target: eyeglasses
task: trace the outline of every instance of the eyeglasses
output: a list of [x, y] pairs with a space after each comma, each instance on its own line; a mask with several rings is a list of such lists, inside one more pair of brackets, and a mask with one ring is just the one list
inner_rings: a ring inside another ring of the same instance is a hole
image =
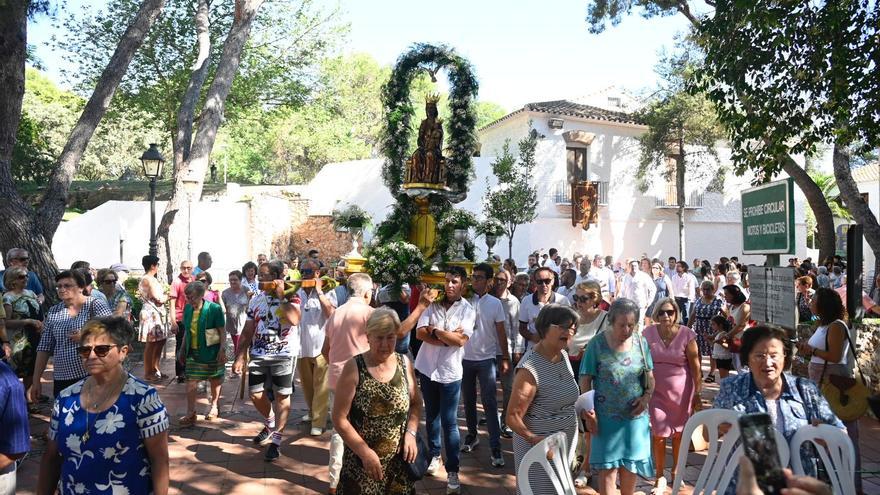
[[553, 279], [536, 279], [536, 284], [543, 285], [550, 285], [553, 283]]
[[785, 356], [777, 353], [758, 353], [750, 355], [750, 359], [758, 362], [765, 362], [769, 357], [771, 361], [776, 362]]
[[496, 282], [500, 282], [507, 283], [508, 281], [508, 279], [504, 277], [494, 277], [494, 279]]
[[477, 275], [476, 274], [472, 275], [472, 277], [473, 280], [487, 280], [487, 277], [484, 275]]
[[552, 324], [549, 326], [554, 327], [572, 334], [576, 333], [577, 329], [577, 325], [573, 325], [569, 327], [564, 327], [561, 325], [556, 324]]
[[573, 296], [573, 300], [576, 302], [586, 302], [591, 300], [595, 298], [595, 295], [589, 293], [583, 296], [579, 296], [577, 295]]
[[672, 316], [676, 314], [676, 310], [672, 309], [669, 309], [665, 310], [661, 309], [662, 310], [658, 310], [658, 316], [664, 315], [668, 316]]
[[117, 281], [117, 279], [106, 279], [102, 281], [104, 282], [102, 283], [107, 284], [115, 284]]
[[191, 266], [181, 266], [181, 271], [188, 271], [193, 270], [193, 267]]
[[74, 289], [78, 287], [74, 284], [57, 284], [55, 287], [57, 291], [68, 290]]
[[27, 262], [29, 261], [29, 257], [14, 257], [16, 258], [11, 258], [11, 260]]
[[86, 346], [78, 346], [77, 349], [78, 354], [84, 359], [88, 358], [93, 350], [97, 357], [101, 358], [106, 357], [110, 350], [115, 347], [119, 347], [119, 344], [104, 344], [106, 345]]

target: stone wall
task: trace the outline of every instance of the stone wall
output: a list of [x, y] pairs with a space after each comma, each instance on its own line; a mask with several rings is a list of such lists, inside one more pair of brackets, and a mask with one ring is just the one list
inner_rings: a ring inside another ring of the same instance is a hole
[[337, 261], [352, 249], [352, 238], [349, 232], [337, 232], [332, 225], [332, 217], [328, 215], [314, 215], [305, 217], [304, 221], [291, 226], [291, 230], [288, 239], [288, 254], [295, 254], [302, 257], [306, 256], [309, 250], [318, 248], [322, 260], [326, 263]]

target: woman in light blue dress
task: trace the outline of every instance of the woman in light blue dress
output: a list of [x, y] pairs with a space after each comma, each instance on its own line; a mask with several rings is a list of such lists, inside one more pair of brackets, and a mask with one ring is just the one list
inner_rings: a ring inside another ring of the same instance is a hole
[[599, 494], [616, 494], [617, 477], [620, 476], [620, 494], [628, 495], [634, 494], [637, 474], [650, 479], [654, 474], [651, 447], [648, 405], [654, 386], [653, 365], [647, 343], [635, 330], [638, 326], [639, 308], [631, 299], [619, 298], [612, 304], [607, 316], [612, 328], [594, 337], [588, 345], [581, 363], [580, 378], [581, 392], [595, 389], [594, 410], [584, 413], [587, 431], [591, 433], [590, 467], [599, 472]]

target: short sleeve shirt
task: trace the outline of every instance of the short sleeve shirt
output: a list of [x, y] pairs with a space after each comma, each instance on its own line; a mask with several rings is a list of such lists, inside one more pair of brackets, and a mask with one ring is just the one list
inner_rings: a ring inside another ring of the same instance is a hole
[[113, 313], [103, 301], [88, 296], [76, 317], [71, 317], [64, 303], [58, 303], [50, 308], [44, 322], [44, 327], [37, 350], [54, 356], [54, 365], [53, 376], [55, 380], [72, 380], [82, 378], [88, 375], [82, 364], [82, 360], [76, 352], [77, 343], [69, 338], [72, 333], [79, 332], [88, 320], [96, 317], [109, 316]]
[[[425, 343], [421, 347], [414, 363], [415, 368], [434, 382], [446, 384], [461, 380], [463, 375], [462, 360], [464, 351], [463, 347], [435, 345]], [[432, 303], [424, 312], [419, 319], [417, 328], [432, 327], [443, 330], [451, 331], [461, 328], [464, 335], [469, 338], [473, 335], [476, 317], [475, 309], [466, 299], [460, 298], [447, 309], [440, 303]]]
[[251, 357], [255, 360], [289, 359], [298, 355], [299, 349], [299, 336], [295, 328], [283, 316], [280, 309], [283, 301], [260, 291], [251, 299], [247, 311], [247, 321], [253, 321], [255, 329], [251, 349]]
[[503, 323], [506, 319], [503, 306], [498, 298], [490, 294], [486, 294], [482, 296], [474, 295], [469, 302], [474, 306], [476, 314], [474, 332], [464, 346], [464, 352], [463, 359], [471, 361], [480, 361], [494, 358], [503, 353], [498, 344], [498, 338], [495, 323]]
[[182, 322], [183, 318], [183, 311], [186, 304], [186, 299], [184, 289], [189, 282], [178, 276], [172, 283], [170, 291], [170, 298], [175, 299], [175, 317], [177, 322]]
[[367, 321], [374, 311], [362, 298], [353, 298], [335, 310], [324, 326], [324, 330], [329, 347], [328, 360], [328, 385], [331, 390], [335, 390], [336, 384], [346, 362], [355, 356], [369, 350], [369, 344], [367, 340], [366, 327]]
[[30, 436], [28, 416], [24, 395], [24, 388], [13, 370], [4, 362], [0, 360], [0, 429], [4, 432], [0, 437], [0, 453], [7, 455], [24, 454], [30, 450]]
[[[323, 327], [327, 320], [322, 309], [318, 294], [314, 289], [310, 294], [300, 288], [298, 295], [301, 301], [300, 332], [301, 341], [300, 356], [310, 358], [317, 357], [321, 352], [324, 341], [324, 334]], [[336, 306], [335, 293], [331, 291], [324, 294], [330, 301], [331, 305]]]
[[[536, 295], [532, 294], [527, 294], [520, 302], [519, 322], [528, 323], [528, 329], [531, 334], [536, 334], [535, 320], [540, 311], [547, 303], [542, 303], [538, 301]], [[571, 306], [568, 298], [555, 292], [551, 292], [552, 296], [551, 303], [560, 304], [566, 306]], [[528, 348], [533, 347], [530, 341], [526, 343]]]

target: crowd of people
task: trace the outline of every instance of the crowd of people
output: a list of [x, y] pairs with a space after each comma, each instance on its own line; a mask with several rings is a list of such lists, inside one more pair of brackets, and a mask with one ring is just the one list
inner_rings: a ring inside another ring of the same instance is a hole
[[[281, 457], [297, 375], [308, 411], [301, 419], [315, 438], [329, 430], [329, 494], [413, 493], [416, 478], [445, 471], [448, 494], [460, 493], [460, 456], [487, 453], [492, 467], [506, 466], [501, 438], [513, 438], [513, 465], [517, 468], [528, 450], [552, 433], [562, 432], [582, 463], [575, 465], [577, 486], [594, 485], [602, 494], [633, 493], [638, 476], [652, 480], [660, 494], [678, 473], [666, 470], [667, 441], [677, 459], [687, 418], [704, 406], [703, 385], [721, 381], [713, 407], [768, 413], [787, 440], [802, 424], [825, 423], [846, 430], [858, 450], [857, 421], [840, 422], [816, 386], [824, 376], [850, 375], [840, 265], [819, 266], [793, 259], [800, 320], [817, 320], [818, 327], [810, 340], [797, 343], [798, 355], [810, 357], [808, 380], [784, 371], [792, 358], [789, 335], [754, 323], [750, 313], [748, 272], [736, 257], [693, 261], [573, 255], [569, 261], [552, 248], [545, 256], [534, 252], [521, 270], [513, 259], [474, 265], [470, 274], [459, 266], [448, 266], [442, 287], [378, 285], [365, 272], [345, 276], [337, 266], [326, 266], [315, 249], [302, 259], [270, 260], [263, 255], [228, 273], [225, 288], [213, 287], [211, 254], [199, 253], [196, 264], [184, 260], [170, 285], [162, 281], [159, 258], [145, 255], [134, 295], [123, 284], [130, 274], [121, 264], [96, 271], [83, 261], [55, 275], [58, 303], [46, 308], [42, 282], [28, 267], [28, 253], [15, 248], [6, 255], [0, 314], [0, 407], [4, 436], [0, 443], [0, 495], [15, 492], [15, 462], [29, 450], [28, 407], [45, 399], [42, 378], [52, 358], [53, 404], [46, 448], [40, 466], [38, 493], [105, 493], [124, 487], [128, 493], [167, 493], [169, 482], [168, 431], [172, 421], [154, 385], [165, 378], [159, 367], [168, 339], [175, 338], [175, 381], [186, 384], [186, 409], [175, 423], [184, 428], [220, 416], [221, 384], [230, 376], [245, 380], [251, 403], [263, 419], [252, 440], [268, 463]], [[527, 479], [535, 493], [553, 493], [547, 474], [533, 467]], [[143, 351], [143, 376], [135, 377], [125, 363], [137, 340]], [[592, 391], [594, 407], [578, 413], [574, 407], [580, 395]], [[210, 398], [206, 411], [196, 410], [200, 390]], [[489, 448], [480, 451], [480, 424], [484, 424]], [[467, 431], [462, 441], [458, 426], [461, 403]], [[875, 295], [864, 295], [866, 309], [877, 307]], [[425, 459], [424, 473], [413, 473], [419, 457]], [[326, 275], [344, 282], [331, 288]]]

